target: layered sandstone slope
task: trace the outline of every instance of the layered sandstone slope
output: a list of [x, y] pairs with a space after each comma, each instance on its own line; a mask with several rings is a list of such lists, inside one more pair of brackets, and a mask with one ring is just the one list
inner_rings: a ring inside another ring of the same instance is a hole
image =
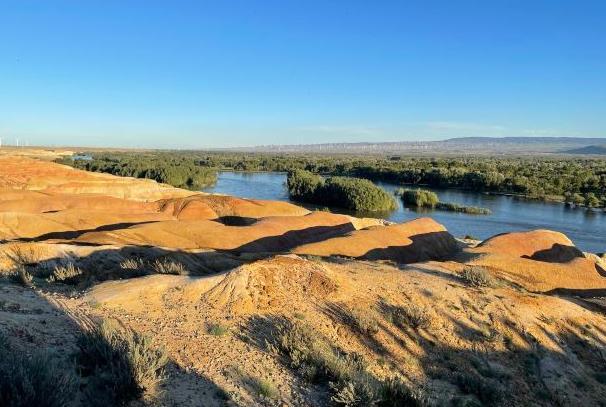
[[458, 249], [457, 242], [444, 226], [429, 218], [421, 218], [405, 223], [382, 227], [378, 226], [351, 232], [346, 235], [300, 246], [293, 250], [294, 253], [324, 256], [336, 255], [350, 257], [374, 260], [381, 259], [407, 263], [444, 259], [451, 257]]
[[282, 252], [302, 244], [317, 241], [344, 234], [355, 229], [349, 217], [322, 212], [314, 212], [304, 216], [275, 216], [262, 218], [250, 225], [238, 226], [229, 226], [216, 220], [170, 221], [149, 223], [118, 230], [86, 233], [76, 239], [77, 243], [100, 244], [149, 244], [162, 247], [183, 249], [206, 248], [220, 250], [232, 250], [240, 252]]
[[216, 219], [228, 222], [230, 217], [242, 218], [235, 221], [242, 222], [270, 215], [297, 216], [308, 214], [309, 210], [284, 202], [260, 201], [242, 199], [226, 196], [213, 196], [175, 188], [148, 180], [141, 180], [75, 170], [70, 167], [23, 157], [0, 156], [0, 240], [13, 240], [32, 239], [39, 240], [75, 238], [87, 232], [98, 230], [110, 231], [124, 229], [134, 225], [158, 221]]
[[592, 256], [587, 256], [582, 252], [562, 233], [545, 230], [535, 230], [537, 231], [508, 233], [496, 236], [487, 240], [474, 249], [468, 249], [467, 253], [472, 255], [471, 264], [485, 267], [493, 273], [501, 277], [529, 290], [542, 292], [565, 289], [580, 295], [594, 295], [606, 289], [606, 271], [600, 261]]
[[67, 166], [42, 161], [26, 157], [0, 156], [0, 188], [7, 188], [32, 190], [53, 193], [84, 194], [93, 193], [107, 196], [137, 200], [148, 201], [172, 197], [183, 197], [192, 195], [192, 192], [157, 183], [151, 180], [122, 177], [117, 177], [107, 174], [80, 171]]

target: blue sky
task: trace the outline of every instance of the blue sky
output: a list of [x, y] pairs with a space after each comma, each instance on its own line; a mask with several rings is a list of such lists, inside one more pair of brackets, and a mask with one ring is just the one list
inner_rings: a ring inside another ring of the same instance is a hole
[[428, 140], [464, 136], [606, 136], [606, 1], [514, 0], [504, 1], [310, 1], [68, 1], [0, 0], [0, 136], [6, 144], [18, 137], [32, 144], [58, 145], [196, 148], [269, 144], [413, 140]]

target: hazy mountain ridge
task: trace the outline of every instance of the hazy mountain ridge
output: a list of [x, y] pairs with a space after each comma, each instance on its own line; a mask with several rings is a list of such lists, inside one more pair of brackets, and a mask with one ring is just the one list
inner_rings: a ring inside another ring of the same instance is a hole
[[[463, 154], [470, 153], [479, 154], [551, 154], [555, 153], [568, 154], [590, 154], [586, 152], [576, 151], [584, 148], [591, 149], [598, 145], [606, 143], [606, 139], [600, 138], [550, 137], [505, 137], [501, 138], [481, 137], [465, 137], [434, 141], [369, 142], [308, 144], [290, 145], [271, 145], [237, 148], [231, 149], [240, 151], [296, 153], [308, 152], [313, 153], [395, 153], [404, 154], [408, 153], [445, 154]], [[598, 151], [591, 154], [603, 154]]]
[[584, 154], [597, 155], [606, 155], [606, 144], [601, 144], [603, 145], [592, 145], [569, 150], [564, 153], [571, 154], [581, 154], [586, 155]]

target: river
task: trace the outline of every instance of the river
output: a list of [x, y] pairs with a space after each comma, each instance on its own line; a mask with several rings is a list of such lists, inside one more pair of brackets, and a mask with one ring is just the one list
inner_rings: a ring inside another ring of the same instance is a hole
[[[418, 210], [403, 207], [398, 198], [398, 210], [379, 216], [395, 222], [402, 222], [422, 216], [429, 216], [446, 226], [451, 233], [458, 237], [469, 235], [482, 239], [505, 232], [538, 229], [547, 229], [559, 231], [567, 235], [581, 250], [599, 253], [606, 251], [606, 213], [589, 211], [582, 209], [572, 209], [562, 204], [527, 200], [515, 197], [467, 192], [449, 189], [431, 189], [439, 195], [441, 201], [488, 208], [493, 212], [489, 215], [471, 215], [444, 211]], [[206, 192], [226, 194], [245, 198], [289, 201], [288, 193], [285, 185], [286, 173], [264, 172], [241, 172], [223, 171], [218, 174], [217, 184], [202, 190]], [[375, 183], [390, 192], [400, 186], [394, 184], [379, 182]]]

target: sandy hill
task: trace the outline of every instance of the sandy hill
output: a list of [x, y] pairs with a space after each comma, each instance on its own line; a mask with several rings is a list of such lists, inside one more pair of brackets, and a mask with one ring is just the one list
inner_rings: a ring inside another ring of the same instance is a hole
[[[428, 217], [400, 224], [322, 212], [312, 212], [292, 204], [195, 193], [148, 181], [88, 173], [25, 156], [0, 156], [0, 342], [6, 337], [0, 356], [0, 373], [15, 363], [15, 354], [27, 360], [38, 351], [53, 356], [29, 389], [49, 403], [67, 389], [61, 378], [73, 377], [67, 405], [251, 406], [482, 405], [601, 405], [606, 398], [606, 300], [606, 268], [601, 257], [579, 251], [563, 233], [540, 230], [499, 235], [475, 245], [458, 242], [444, 227]], [[132, 331], [152, 338], [141, 342], [133, 370], [101, 364], [94, 369], [73, 368], [73, 355], [87, 355], [78, 336], [99, 326], [103, 320], [113, 320], [116, 332]], [[158, 349], [165, 349], [167, 363], [159, 387], [149, 381], [149, 368]], [[22, 379], [14, 373], [0, 376], [0, 404], [7, 403], [5, 382]], [[51, 371], [52, 397], [44, 395], [43, 372]], [[140, 383], [140, 393], [130, 391]]]

